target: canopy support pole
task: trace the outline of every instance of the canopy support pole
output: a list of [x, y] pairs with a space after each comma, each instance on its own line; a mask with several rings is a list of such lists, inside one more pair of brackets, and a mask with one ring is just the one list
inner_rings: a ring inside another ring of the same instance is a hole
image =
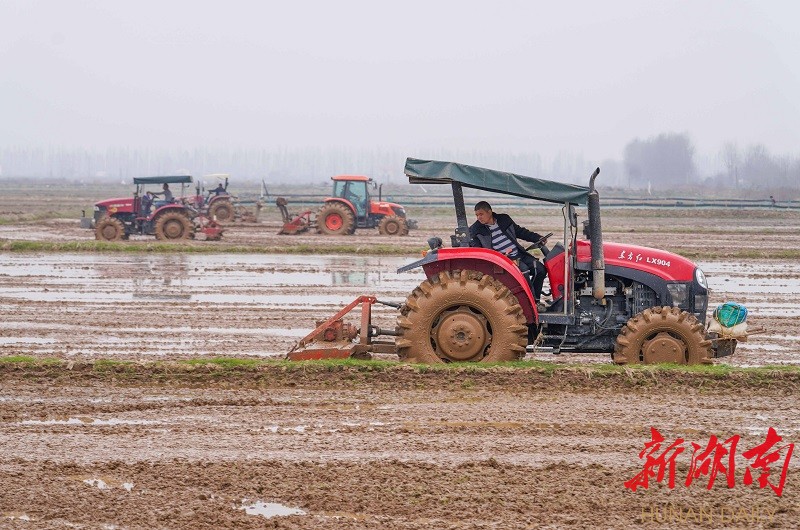
[[451, 183], [457, 220], [457, 226], [455, 231], [455, 235], [451, 236], [452, 247], [469, 247], [469, 229], [467, 221], [462, 187], [460, 183], [453, 181]]

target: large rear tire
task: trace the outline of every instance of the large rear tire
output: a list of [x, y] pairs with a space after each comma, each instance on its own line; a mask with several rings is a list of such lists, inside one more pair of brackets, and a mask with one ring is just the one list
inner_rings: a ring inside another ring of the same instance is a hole
[[355, 221], [354, 216], [351, 210], [343, 204], [336, 202], [328, 202], [321, 207], [317, 215], [317, 228], [319, 233], [330, 235], [346, 235], [352, 232], [355, 226]]
[[459, 361], [488, 362], [512, 361], [524, 358], [528, 330], [522, 309], [517, 300], [504, 285], [490, 276], [476, 271], [446, 271], [425, 281], [409, 295], [397, 322], [400, 335], [396, 341], [399, 357], [404, 361], [428, 364]]
[[628, 320], [617, 337], [613, 359], [617, 364], [640, 364], [671, 363], [692, 365], [712, 362], [711, 340], [706, 339], [703, 326], [694, 315], [675, 307], [664, 306], [649, 308]]
[[126, 238], [124, 225], [120, 220], [112, 217], [104, 217], [96, 224], [95, 232], [96, 240], [105, 241], [119, 241]]
[[192, 237], [194, 231], [194, 227], [190, 219], [184, 213], [177, 211], [169, 211], [160, 215], [156, 221], [154, 229], [156, 238], [160, 240], [186, 240]]
[[405, 219], [397, 216], [385, 216], [380, 221], [378, 225], [378, 230], [381, 235], [396, 236], [403, 236], [408, 234], [409, 230]]
[[214, 202], [209, 209], [208, 216], [219, 222], [224, 222], [232, 220], [234, 217], [234, 208], [230, 201], [226, 199], [221, 199]]

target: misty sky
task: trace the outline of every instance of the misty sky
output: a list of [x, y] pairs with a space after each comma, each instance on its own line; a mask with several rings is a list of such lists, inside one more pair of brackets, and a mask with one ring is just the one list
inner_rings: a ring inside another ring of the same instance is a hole
[[699, 153], [717, 154], [724, 142], [763, 143], [774, 153], [799, 153], [800, 131], [800, 1], [540, 1], [225, 1], [70, 1], [1, 0], [0, 5], [0, 146], [117, 147], [331, 147], [407, 149], [411, 156], [419, 147], [537, 152], [546, 157], [562, 152], [582, 154], [587, 159], [621, 158], [625, 143], [665, 132], [688, 132]]

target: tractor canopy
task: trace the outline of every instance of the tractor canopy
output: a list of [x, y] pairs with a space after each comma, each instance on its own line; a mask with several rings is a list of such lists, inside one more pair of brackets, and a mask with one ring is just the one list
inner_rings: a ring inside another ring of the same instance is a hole
[[465, 187], [562, 204], [567, 203], [586, 206], [590, 189], [588, 187], [534, 178], [452, 162], [421, 160], [407, 157], [405, 171], [411, 184], [449, 184], [455, 182]]
[[164, 176], [142, 177], [135, 177], [133, 180], [134, 184], [138, 185], [153, 184], [169, 184], [178, 183], [183, 184], [192, 182], [192, 177], [187, 175], [182, 176]]

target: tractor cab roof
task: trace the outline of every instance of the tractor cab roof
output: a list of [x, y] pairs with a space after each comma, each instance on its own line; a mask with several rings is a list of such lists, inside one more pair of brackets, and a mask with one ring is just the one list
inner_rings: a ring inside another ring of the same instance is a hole
[[371, 181], [372, 179], [366, 176], [360, 175], [338, 175], [330, 178], [335, 181], [343, 180], [356, 181]]
[[154, 184], [168, 184], [179, 183], [183, 184], [192, 182], [192, 177], [187, 175], [181, 176], [164, 176], [142, 177], [137, 177], [133, 179], [135, 185]]
[[511, 173], [492, 170], [451, 162], [421, 160], [407, 157], [405, 171], [411, 184], [445, 184], [458, 183], [465, 187], [562, 204], [566, 203], [586, 205], [590, 189], [587, 187], [528, 177]]

